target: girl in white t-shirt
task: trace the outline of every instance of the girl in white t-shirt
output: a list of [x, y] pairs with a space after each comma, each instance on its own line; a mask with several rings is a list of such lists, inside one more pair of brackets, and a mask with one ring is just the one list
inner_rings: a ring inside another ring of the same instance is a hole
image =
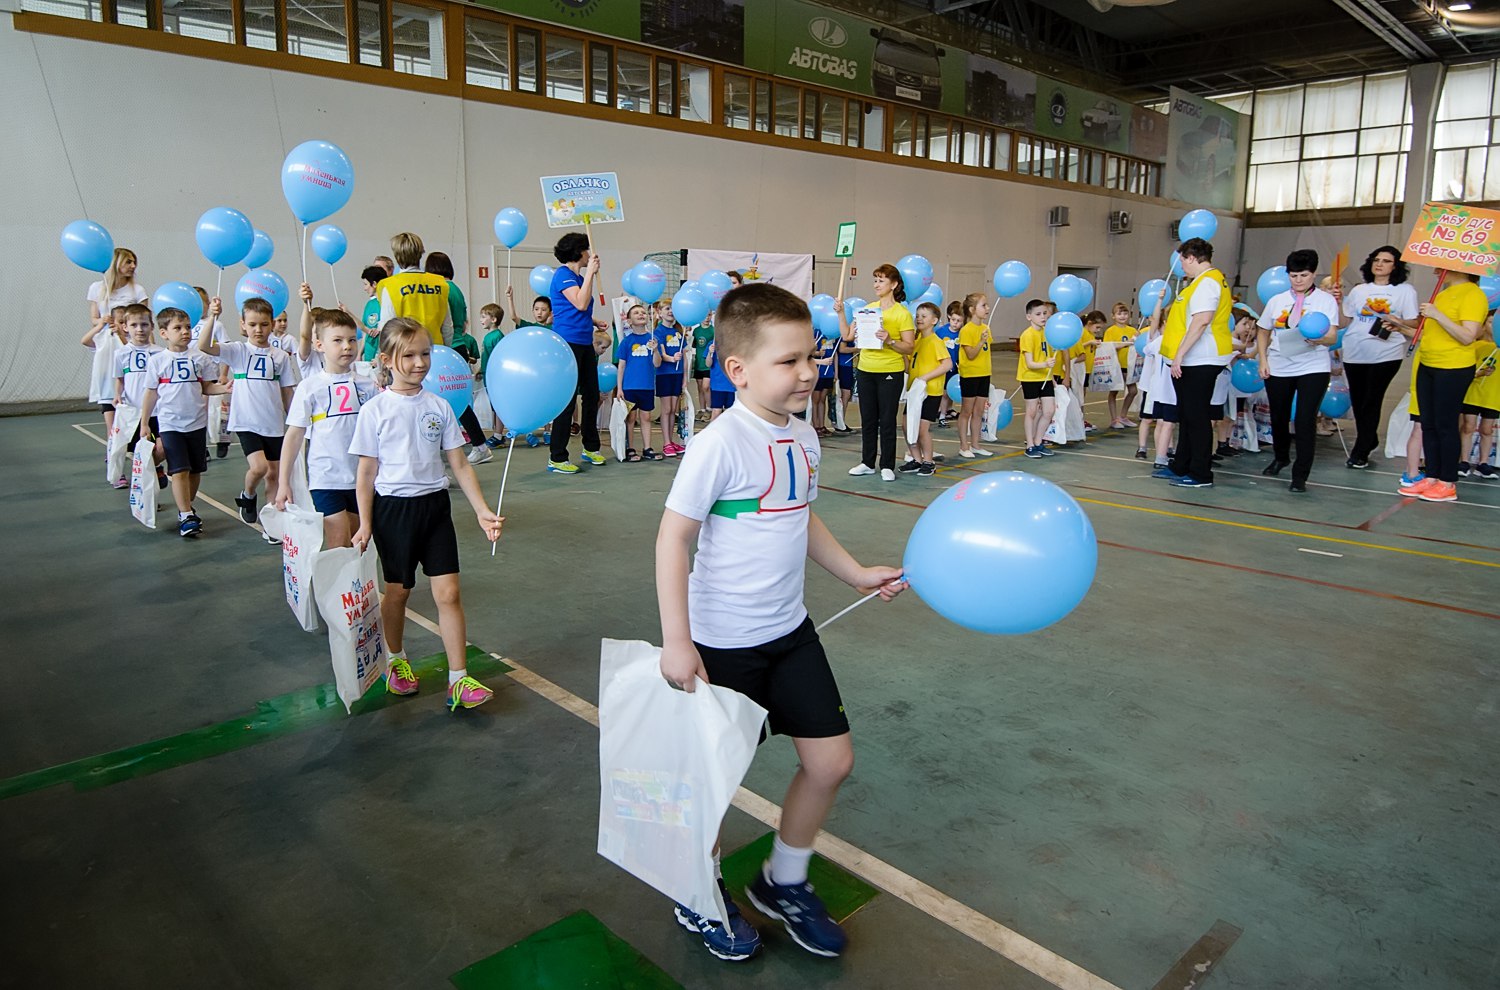
[[351, 541], [362, 552], [374, 538], [386, 584], [380, 615], [390, 656], [386, 688], [393, 694], [414, 695], [420, 686], [403, 652], [405, 609], [419, 564], [430, 579], [449, 669], [449, 709], [476, 707], [493, 697], [490, 689], [468, 675], [466, 665], [466, 626], [460, 598], [458, 550], [443, 462], [444, 457], [474, 511], [481, 528], [492, 543], [500, 537], [502, 520], [488, 509], [474, 470], [462, 453], [465, 439], [449, 403], [421, 387], [430, 366], [432, 340], [427, 330], [414, 320], [398, 317], [384, 323], [380, 336], [380, 361], [391, 377], [390, 386], [361, 407], [349, 451], [360, 458], [355, 482], [360, 524]]
[[134, 279], [137, 263], [136, 255], [130, 249], [116, 248], [109, 268], [102, 279], [91, 284], [88, 291], [90, 326], [80, 343], [93, 353], [88, 400], [101, 406], [107, 436], [113, 432], [114, 407], [113, 402], [116, 352], [125, 344], [124, 325], [114, 325], [112, 313], [117, 308], [148, 301], [148, 294]]

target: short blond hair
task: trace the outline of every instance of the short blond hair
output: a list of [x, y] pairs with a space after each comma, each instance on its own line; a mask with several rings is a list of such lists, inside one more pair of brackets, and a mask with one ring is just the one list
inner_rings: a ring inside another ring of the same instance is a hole
[[425, 252], [423, 242], [419, 236], [410, 232], [402, 232], [393, 236], [391, 240], [391, 247], [396, 264], [403, 270], [409, 270], [416, 269], [420, 266], [422, 257]]

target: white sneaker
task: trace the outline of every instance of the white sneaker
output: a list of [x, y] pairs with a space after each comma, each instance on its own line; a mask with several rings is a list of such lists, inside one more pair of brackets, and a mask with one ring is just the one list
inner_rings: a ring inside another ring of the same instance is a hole
[[971, 449], [971, 453], [979, 457], [986, 457], [993, 456], [993, 452], [983, 448], [975, 447]]
[[847, 471], [850, 476], [861, 476], [870, 475], [875, 473], [875, 469], [861, 462]]
[[958, 456], [965, 459], [972, 459], [977, 455], [973, 451], [965, 449], [958, 450]]
[[882, 469], [880, 473], [881, 475], [881, 480], [885, 482], [894, 482], [896, 478], [895, 472], [891, 469]]
[[472, 465], [482, 464], [491, 461], [493, 455], [487, 446], [481, 443], [472, 449], [467, 458], [468, 462]]

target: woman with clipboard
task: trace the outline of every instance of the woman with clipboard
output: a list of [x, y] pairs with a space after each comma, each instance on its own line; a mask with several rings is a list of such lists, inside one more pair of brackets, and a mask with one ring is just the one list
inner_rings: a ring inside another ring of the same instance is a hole
[[904, 390], [907, 359], [915, 347], [915, 325], [910, 311], [904, 304], [906, 298], [902, 276], [892, 264], [881, 264], [873, 272], [873, 301], [854, 313], [852, 326], [845, 310], [841, 287], [835, 308], [839, 319], [842, 339], [859, 349], [855, 364], [857, 389], [861, 416], [862, 448], [861, 462], [848, 471], [851, 476], [875, 474], [877, 462], [882, 481], [895, 481], [897, 412]]

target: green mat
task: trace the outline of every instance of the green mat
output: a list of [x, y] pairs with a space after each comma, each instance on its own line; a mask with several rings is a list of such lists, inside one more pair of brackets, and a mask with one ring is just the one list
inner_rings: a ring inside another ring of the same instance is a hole
[[[815, 854], [809, 864], [809, 880], [824, 903], [831, 918], [841, 923], [874, 898], [879, 890], [853, 874]], [[770, 855], [775, 834], [768, 833], [722, 859], [721, 866], [726, 885], [737, 894], [745, 889]]]
[[460, 990], [653, 990], [683, 990], [680, 984], [586, 911], [579, 911], [487, 958], [454, 974], [449, 981]]

